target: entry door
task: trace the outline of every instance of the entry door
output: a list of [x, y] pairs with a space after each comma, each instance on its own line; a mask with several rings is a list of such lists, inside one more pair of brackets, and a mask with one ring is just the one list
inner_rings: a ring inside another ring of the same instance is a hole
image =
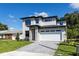
[[32, 39], [34, 42], [35, 38], [35, 30], [33, 28], [32, 33]]

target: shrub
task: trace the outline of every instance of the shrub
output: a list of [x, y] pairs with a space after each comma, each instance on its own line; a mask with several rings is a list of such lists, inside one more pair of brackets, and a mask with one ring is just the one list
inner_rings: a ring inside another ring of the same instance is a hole
[[16, 38], [17, 41], [19, 41], [19, 33], [17, 33]]

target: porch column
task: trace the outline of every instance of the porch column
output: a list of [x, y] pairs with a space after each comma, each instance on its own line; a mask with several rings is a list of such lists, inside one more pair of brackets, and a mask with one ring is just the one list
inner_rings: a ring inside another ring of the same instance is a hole
[[35, 27], [35, 41], [38, 41], [39, 38], [38, 33], [38, 27]]
[[29, 30], [29, 41], [32, 41], [32, 32], [33, 31]]
[[23, 35], [23, 39], [27, 38], [26, 37], [26, 32], [25, 34], [26, 28], [25, 20], [23, 20], [22, 24], [23, 30], [22, 28]]

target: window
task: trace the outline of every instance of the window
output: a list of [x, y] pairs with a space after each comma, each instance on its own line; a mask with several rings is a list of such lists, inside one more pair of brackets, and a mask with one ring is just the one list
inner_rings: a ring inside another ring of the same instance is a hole
[[44, 30], [41, 30], [41, 32], [44, 32]]
[[61, 32], [61, 30], [56, 30], [56, 32]]
[[39, 18], [37, 18], [35, 19], [36, 23], [39, 23]]
[[30, 25], [31, 23], [31, 21], [29, 20], [27, 20], [25, 21], [26, 25]]
[[55, 32], [55, 30], [50, 30], [50, 32]]
[[49, 32], [49, 30], [46, 30], [46, 32]]
[[[40, 30], [40, 32], [55, 32], [55, 30], [46, 29], [44, 30]], [[58, 31], [59, 31], [59, 30], [58, 29]]]
[[52, 21], [52, 18], [46, 18], [42, 20], [45, 22]]
[[60, 22], [60, 25], [63, 25], [63, 22]]

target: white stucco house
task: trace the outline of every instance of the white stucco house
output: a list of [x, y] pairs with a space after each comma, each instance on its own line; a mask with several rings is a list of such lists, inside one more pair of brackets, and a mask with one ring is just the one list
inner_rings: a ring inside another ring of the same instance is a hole
[[19, 33], [19, 37], [21, 40], [22, 36], [21, 38], [22, 34], [21, 36], [22, 32], [23, 31], [17, 30], [2, 30], [4, 31], [0, 31], [0, 38], [1, 40], [4, 39], [8, 40], [6, 39], [12, 40], [16, 40], [17, 33]]
[[[56, 16], [45, 17], [39, 16], [37, 17], [34, 16], [30, 17], [24, 17], [20, 19], [22, 19], [23, 31], [23, 39], [27, 38], [26, 37], [25, 33], [26, 34], [26, 32], [25, 32], [27, 27], [29, 27], [29, 41], [63, 41], [67, 39], [66, 32], [66, 21], [64, 20], [60, 21], [60, 19], [58, 22], [58, 17]], [[28, 23], [27, 25], [28, 22], [26, 21], [30, 21], [29, 25]]]

